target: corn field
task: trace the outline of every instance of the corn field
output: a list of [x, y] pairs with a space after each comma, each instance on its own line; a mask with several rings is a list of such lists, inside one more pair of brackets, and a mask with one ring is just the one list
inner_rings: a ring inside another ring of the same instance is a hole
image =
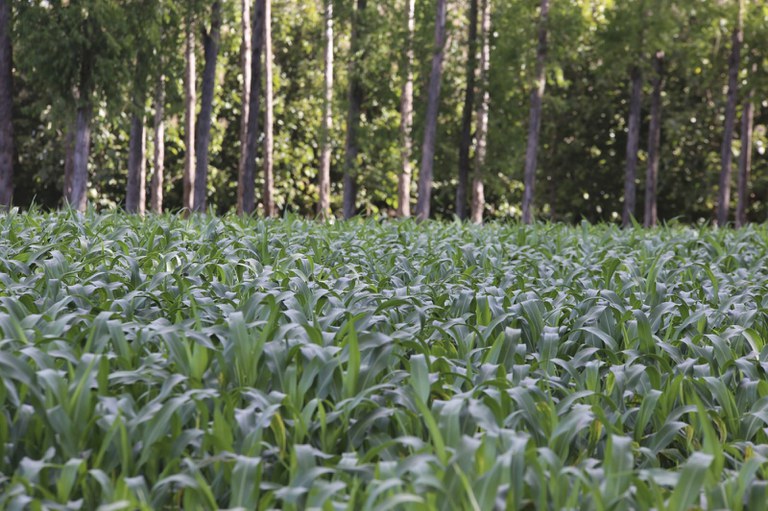
[[263, 220], [236, 218], [78, 214], [67, 212], [4, 215], [0, 225], [0, 509], [319, 509], [323, 510], [686, 509], [767, 509], [768, 469], [768, 227], [756, 226], [736, 231], [671, 226], [649, 231], [602, 226], [568, 226], [354, 221], [327, 225], [297, 219]]

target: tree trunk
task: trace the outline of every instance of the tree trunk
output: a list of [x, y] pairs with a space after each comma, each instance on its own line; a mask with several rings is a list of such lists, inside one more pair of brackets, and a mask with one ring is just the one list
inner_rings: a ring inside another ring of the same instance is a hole
[[414, 52], [413, 43], [415, 27], [415, 0], [408, 0], [407, 31], [407, 36], [404, 67], [404, 79], [401, 98], [401, 119], [400, 126], [402, 170], [398, 179], [398, 201], [397, 216], [402, 217], [410, 217], [410, 209], [411, 167], [413, 108], [413, 68]]
[[740, 53], [743, 40], [743, 0], [739, 0], [739, 5], [737, 25], [733, 32], [731, 53], [729, 59], [728, 86], [723, 138], [721, 149], [721, 170], [719, 182], [719, 194], [717, 220], [718, 226], [725, 226], [728, 221], [730, 202], [730, 196], [732, 165], [732, 141], [735, 125], [739, 68], [740, 64]]
[[638, 158], [639, 141], [641, 118], [642, 88], [642, 76], [639, 66], [633, 66], [630, 72], [630, 80], [631, 86], [628, 121], [628, 132], [626, 148], [626, 158], [624, 192], [624, 203], [622, 219], [622, 227], [629, 227], [635, 214], [636, 206], [636, 177]]
[[10, 34], [11, 26], [11, 19], [10, 0], [0, 0], [0, 211], [9, 208], [12, 202], [13, 186], [13, 157], [14, 151], [13, 140], [12, 107], [13, 103], [12, 50]]
[[144, 115], [134, 111], [132, 115], [130, 133], [128, 170], [128, 175], [125, 208], [128, 213], [137, 213], [141, 215], [145, 214], [146, 194], [146, 165], [145, 161], [146, 137], [146, 131], [144, 125], [145, 120]]
[[541, 0], [535, 75], [536, 83], [531, 94], [531, 101], [526, 154], [525, 159], [523, 204], [522, 202], [523, 223], [531, 224], [533, 216], [532, 212], [534, 197], [535, 177], [541, 120], [542, 101], [546, 83], [545, 66], [545, 60], [547, 52], [547, 23], [549, 7], [549, 0]]
[[463, 220], [467, 215], [467, 192], [470, 170], [470, 148], [472, 141], [472, 116], [475, 111], [475, 82], [477, 71], [477, 34], [478, 0], [470, 0], [468, 23], [468, 49], [466, 73], [466, 84], [459, 144], [458, 171], [458, 183], [456, 193], [456, 215]]
[[265, 80], [265, 105], [264, 128], [264, 175], [263, 204], [265, 216], [272, 217], [277, 214], [274, 199], [273, 141], [273, 79], [272, 58], [273, 60], [271, 25], [271, 0], [265, 0], [264, 19], [264, 58]]
[[72, 122], [66, 129], [65, 138], [64, 142], [65, 146], [64, 175], [64, 188], [63, 192], [64, 202], [68, 204], [72, 193], [72, 184], [74, 172], [74, 145], [76, 129], [76, 123]]
[[251, 84], [249, 96], [248, 119], [247, 128], [245, 165], [242, 179], [239, 183], [239, 190], [241, 213], [251, 215], [255, 209], [255, 188], [256, 160], [259, 136], [259, 120], [261, 88], [261, 56], [263, 45], [265, 14], [265, 0], [256, 0], [252, 27], [251, 60]]
[[488, 120], [490, 96], [489, 85], [490, 55], [491, 5], [491, 0], [482, 0], [481, 17], [481, 32], [480, 36], [481, 42], [480, 67], [480, 95], [481, 99], [477, 111], [477, 142], [475, 160], [475, 174], [473, 180], [471, 218], [472, 222], [478, 224], [482, 223], [485, 203], [484, 195], [483, 174], [486, 159], [487, 147]]
[[[71, 192], [68, 198], [69, 203], [72, 208], [82, 212], [86, 210], [87, 198], [88, 164], [90, 147], [90, 129], [91, 107], [89, 100], [80, 99], [85, 102], [76, 109], [75, 131], [73, 147]], [[88, 97], [90, 94], [82, 94], [81, 97]]]
[[143, 52], [138, 52], [133, 87], [133, 95], [131, 107], [131, 118], [129, 144], [125, 206], [126, 211], [130, 213], [138, 213], [142, 215], [145, 213], [146, 197], [146, 145], [145, 112], [146, 76], [143, 71], [143, 62], [145, 58]]
[[241, 0], [242, 26], [241, 57], [241, 69], [243, 80], [241, 111], [240, 142], [240, 156], [238, 170], [237, 213], [243, 215], [243, 186], [246, 168], [247, 150], [247, 143], [250, 95], [251, 83], [251, 63], [252, 59], [251, 46], [252, 39], [251, 28], [251, 0]]
[[[748, 191], [751, 168], [752, 146], [752, 138], [754, 115], [754, 90], [750, 90], [748, 99], [744, 102], [741, 121], [741, 150], [739, 158], [738, 195], [736, 222], [736, 226], [739, 227], [746, 225], [747, 221], [746, 213], [749, 200]], [[757, 70], [754, 66], [753, 72]]]
[[653, 87], [651, 102], [651, 116], [648, 140], [648, 157], [646, 179], [644, 219], [644, 227], [652, 227], [657, 224], [657, 186], [659, 162], [662, 105], [661, 96], [663, 85], [663, 63], [664, 55], [663, 51], [657, 51], [653, 63], [654, 70]]
[[196, 125], [195, 142], [196, 164], [195, 173], [194, 202], [193, 211], [205, 212], [207, 205], [208, 150], [209, 146], [216, 73], [216, 68], [219, 46], [221, 19], [221, 5], [220, 1], [214, 1], [211, 10], [211, 26], [209, 31], [203, 33], [204, 65], [201, 88], [201, 106]]
[[349, 105], [345, 146], [343, 194], [343, 213], [345, 220], [355, 215], [357, 191], [357, 157], [359, 152], [358, 135], [360, 120], [361, 107], [363, 99], [363, 89], [361, 77], [362, 73], [360, 41], [361, 25], [366, 5], [366, 0], [357, 0], [356, 10], [354, 16], [350, 44], [350, 51], [352, 55], [349, 67]]
[[430, 215], [431, 195], [436, 137], [437, 133], [437, 122], [446, 38], [446, 0], [437, 0], [437, 6], [435, 30], [435, 47], [429, 80], [427, 106], [425, 121], [425, 130], [422, 148], [418, 197], [416, 207], [416, 215], [419, 222], [428, 219]]
[[331, 148], [330, 131], [332, 127], [332, 105], [333, 83], [333, 4], [331, 0], [325, 0], [325, 31], [324, 68], [324, 102], [321, 132], [321, 149], [318, 185], [319, 189], [319, 198], [317, 212], [321, 219], [327, 218], [330, 214], [330, 182]]
[[163, 210], [164, 170], [164, 162], [165, 150], [164, 139], [165, 133], [164, 114], [165, 92], [165, 77], [161, 74], [158, 80], [155, 97], [154, 134], [153, 174], [150, 185], [151, 189], [151, 209], [154, 213], [161, 214]]
[[195, 159], [195, 125], [196, 93], [196, 61], [194, 36], [191, 19], [187, 18], [185, 57], [186, 63], [184, 80], [185, 96], [185, 132], [184, 136], [185, 148], [185, 154], [183, 184], [183, 206], [187, 211], [191, 211], [194, 205]]

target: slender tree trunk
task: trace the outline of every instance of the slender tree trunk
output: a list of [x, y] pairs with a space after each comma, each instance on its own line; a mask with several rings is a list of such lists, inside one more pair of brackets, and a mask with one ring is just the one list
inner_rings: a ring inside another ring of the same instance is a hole
[[132, 115], [130, 133], [128, 170], [128, 176], [125, 207], [126, 211], [130, 213], [137, 213], [141, 215], [145, 214], [146, 194], [146, 160], [145, 156], [146, 150], [146, 132], [144, 124], [145, 120], [144, 115], [134, 111]]
[[[747, 217], [746, 213], [749, 200], [749, 183], [751, 168], [752, 146], [752, 138], [754, 115], [754, 90], [750, 90], [748, 99], [744, 102], [741, 121], [741, 150], [739, 158], [738, 195], [736, 222], [738, 228], [747, 224]], [[754, 66], [753, 72], [757, 70]]]
[[531, 101], [529, 121], [527, 147], [526, 151], [524, 175], [524, 190], [522, 207], [523, 213], [523, 220], [524, 224], [531, 224], [533, 217], [532, 211], [534, 198], [535, 177], [541, 120], [542, 101], [546, 83], [545, 62], [547, 51], [547, 24], [549, 8], [549, 0], [541, 0], [540, 7], [540, 16], [536, 62], [536, 82], [531, 95]]
[[663, 51], [657, 51], [653, 63], [654, 70], [653, 89], [651, 100], [651, 116], [648, 140], [648, 155], [645, 196], [644, 221], [645, 228], [657, 225], [657, 187], [659, 162], [662, 104], [661, 95], [664, 81], [663, 74], [663, 63], [664, 55]]
[[350, 46], [351, 58], [349, 68], [349, 105], [345, 146], [343, 194], [343, 212], [344, 218], [348, 219], [354, 216], [356, 208], [357, 186], [357, 159], [359, 151], [358, 136], [361, 108], [363, 97], [363, 89], [361, 77], [362, 72], [360, 43], [361, 25], [366, 5], [366, 0], [357, 0], [351, 35]]
[[482, 0], [481, 17], [481, 27], [480, 82], [480, 95], [481, 99], [477, 111], [477, 142], [475, 160], [475, 173], [472, 188], [472, 205], [471, 216], [472, 222], [478, 224], [482, 223], [485, 203], [484, 195], [483, 174], [486, 159], [487, 147], [488, 120], [490, 96], [489, 85], [491, 12], [491, 0]]
[[150, 185], [151, 189], [151, 209], [154, 213], [161, 214], [163, 210], [164, 170], [165, 144], [164, 145], [165, 130], [164, 115], [165, 93], [165, 77], [161, 74], [158, 80], [155, 93], [154, 137], [153, 174]]
[[219, 47], [221, 21], [221, 5], [220, 1], [214, 1], [211, 10], [211, 26], [209, 31], [203, 33], [203, 44], [205, 60], [201, 88], [201, 106], [196, 125], [195, 141], [196, 165], [195, 171], [194, 204], [193, 211], [204, 212], [207, 206], [207, 186], [210, 134], [215, 86], [217, 60]]
[[243, 215], [243, 186], [245, 174], [247, 153], [248, 115], [249, 110], [251, 82], [251, 62], [252, 58], [251, 45], [252, 40], [251, 27], [251, 0], [241, 0], [242, 24], [241, 59], [241, 69], [243, 80], [241, 111], [240, 144], [240, 157], [238, 167], [237, 213]]
[[264, 58], [265, 80], [265, 105], [264, 128], [264, 176], [263, 203], [265, 216], [272, 217], [277, 214], [274, 199], [273, 141], [273, 75], [272, 62], [273, 58], [271, 24], [272, 20], [271, 13], [271, 0], [265, 0], [264, 19]]
[[333, 83], [333, 4], [331, 0], [325, 0], [325, 31], [324, 68], [324, 102], [321, 132], [321, 147], [320, 164], [318, 185], [319, 189], [318, 215], [322, 220], [330, 216], [330, 182], [331, 148], [330, 131], [332, 127], [332, 105]]
[[628, 132], [626, 148], [626, 158], [624, 192], [624, 203], [622, 219], [622, 227], [629, 227], [636, 211], [636, 178], [641, 118], [642, 88], [642, 76], [639, 66], [633, 66], [630, 72], [630, 80], [631, 86], [628, 121]]
[[125, 206], [126, 212], [144, 214], [146, 202], [146, 160], [145, 97], [146, 91], [145, 86], [146, 76], [143, 72], [143, 65], [144, 55], [142, 51], [137, 56], [137, 61], [134, 79], [129, 145]]
[[414, 52], [413, 43], [415, 27], [415, 0], [408, 0], [407, 29], [405, 58], [404, 65], [404, 80], [401, 97], [401, 117], [400, 128], [402, 169], [398, 179], [398, 201], [397, 216], [402, 217], [410, 217], [410, 209], [411, 167], [413, 108], [413, 69]]
[[726, 226], [729, 214], [732, 165], [732, 142], [735, 125], [739, 68], [740, 64], [740, 53], [743, 40], [743, 0], [739, 0], [738, 20], [732, 36], [732, 47], [729, 59], [728, 86], [723, 137], [721, 149], [721, 170], [719, 182], [719, 194], [717, 220], [718, 226]]
[[472, 142], [472, 116], [475, 111], [475, 83], [477, 71], [477, 36], [478, 0], [470, 0], [468, 23], [468, 48], [466, 74], [466, 84], [459, 144], [458, 171], [458, 183], [456, 193], [456, 215], [463, 220], [467, 215], [467, 192], [470, 170], [470, 149]]
[[435, 148], [437, 132], [437, 122], [446, 38], [446, 0], [437, 0], [437, 6], [435, 30], [435, 48], [429, 80], [427, 106], [425, 121], [425, 130], [422, 148], [418, 197], [416, 207], [416, 215], [419, 222], [428, 219], [430, 215], [431, 197]]
[[261, 55], [263, 47], [263, 42], [265, 18], [265, 0], [256, 0], [252, 27], [251, 58], [251, 84], [249, 98], [245, 164], [242, 179], [239, 183], [239, 195], [241, 199], [241, 213], [251, 215], [255, 209], [255, 188], [256, 160], [259, 137], [259, 125], [261, 86]]
[[10, 34], [11, 20], [10, 0], [0, 0], [0, 211], [9, 208], [12, 202], [13, 188], [13, 156], [14, 152], [13, 139], [12, 108], [13, 102], [12, 51]]
[[[73, 149], [71, 191], [68, 201], [72, 208], [82, 212], [86, 210], [87, 198], [88, 165], [90, 146], [90, 130], [91, 108], [89, 99], [80, 99], [86, 102], [79, 105], [76, 111], [75, 130]], [[81, 94], [81, 98], [88, 98], [89, 94]]]
[[73, 122], [67, 126], [64, 140], [65, 148], [64, 173], [64, 186], [63, 195], [65, 203], [69, 203], [72, 193], [72, 186], [74, 171], [74, 145], [76, 129], [76, 123]]
[[195, 164], [196, 166], [195, 149], [196, 81], [196, 67], [195, 44], [193, 29], [191, 19], [187, 18], [185, 57], [186, 63], [184, 80], [185, 94], [185, 132], [184, 136], [185, 146], [185, 154], [183, 184], [183, 207], [188, 211], [192, 211], [194, 203]]

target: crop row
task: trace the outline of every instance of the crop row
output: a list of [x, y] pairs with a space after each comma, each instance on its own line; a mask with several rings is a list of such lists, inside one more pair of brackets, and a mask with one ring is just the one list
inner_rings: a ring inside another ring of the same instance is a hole
[[0, 220], [0, 507], [64, 509], [260, 508], [303, 509], [686, 509], [691, 508], [766, 509], [768, 501], [768, 349], [768, 228], [752, 227], [738, 231], [671, 227], [649, 231], [583, 225], [578, 227], [354, 222], [326, 225], [303, 221], [171, 216], [146, 218], [61, 212], [48, 215], [11, 213]]

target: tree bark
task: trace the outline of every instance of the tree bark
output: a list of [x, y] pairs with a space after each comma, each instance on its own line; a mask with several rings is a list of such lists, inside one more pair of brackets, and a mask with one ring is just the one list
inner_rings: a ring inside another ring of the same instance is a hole
[[524, 188], [522, 208], [523, 221], [526, 225], [531, 223], [533, 217], [532, 213], [534, 198], [535, 177], [541, 120], [542, 100], [546, 85], [545, 62], [547, 51], [547, 24], [549, 8], [549, 0], [541, 0], [535, 75], [536, 82], [531, 94], [531, 101], [524, 175]]
[[401, 97], [401, 117], [400, 128], [402, 169], [398, 179], [398, 199], [397, 216], [402, 217], [410, 217], [410, 193], [412, 172], [411, 167], [412, 139], [413, 107], [413, 69], [414, 52], [413, 43], [415, 27], [415, 0], [408, 0], [406, 47], [404, 63], [404, 80]]
[[[85, 102], [79, 105], [76, 111], [75, 130], [73, 149], [71, 191], [68, 200], [70, 206], [78, 211], [84, 212], [86, 208], [87, 198], [88, 165], [90, 146], [90, 130], [91, 108], [89, 99], [80, 99]], [[89, 94], [82, 94], [81, 97], [89, 98]]]
[[12, 202], [13, 188], [13, 153], [14, 155], [12, 112], [13, 100], [12, 51], [10, 34], [11, 26], [11, 17], [10, 0], [0, 0], [0, 211], [9, 208]]
[[271, 24], [271, 0], [265, 0], [264, 19], [264, 58], [265, 80], [265, 105], [264, 128], [264, 185], [262, 202], [265, 216], [272, 217], [277, 214], [274, 198], [273, 141], [273, 126], [274, 122], [273, 105], [273, 73], [272, 62], [273, 58]]
[[435, 31], [435, 47], [429, 80], [427, 106], [425, 121], [425, 130], [422, 148], [418, 196], [416, 207], [416, 216], [420, 222], [430, 217], [431, 193], [433, 182], [433, 172], [437, 125], [443, 64], [446, 39], [446, 0], [437, 0], [437, 5]]
[[485, 203], [484, 195], [483, 174], [486, 159], [487, 147], [488, 120], [490, 96], [489, 85], [491, 12], [491, 0], [482, 0], [481, 17], [481, 32], [480, 36], [481, 42], [480, 67], [480, 101], [477, 112], [477, 142], [475, 160], [475, 173], [472, 188], [472, 201], [471, 218], [472, 222], [478, 224], [482, 223]]
[[630, 72], [630, 82], [631, 86], [628, 121], [628, 131], [626, 149], [626, 158], [624, 192], [624, 203], [622, 219], [622, 227], [629, 227], [635, 214], [636, 206], [636, 177], [638, 158], [639, 141], [641, 118], [642, 88], [642, 76], [639, 66], [633, 66]]
[[250, 97], [251, 81], [251, 64], [252, 58], [251, 45], [252, 41], [251, 24], [251, 0], [241, 0], [242, 26], [241, 57], [241, 69], [243, 80], [241, 111], [240, 142], [240, 157], [238, 167], [237, 213], [243, 215], [243, 185], [246, 167], [247, 151], [247, 141]]
[[192, 210], [194, 205], [194, 191], [196, 158], [195, 157], [196, 75], [196, 61], [194, 36], [191, 19], [187, 18], [185, 58], [186, 63], [184, 80], [185, 94], [185, 132], [184, 136], [185, 148], [185, 154], [183, 184], [183, 206], [188, 212]]
[[743, 0], [739, 0], [739, 4], [737, 25], [733, 32], [731, 53], [729, 58], [728, 85], [723, 138], [721, 149], [721, 170], [719, 182], [719, 195], [717, 217], [717, 226], [724, 226], [728, 223], [732, 167], [732, 142], [735, 125], [739, 68], [740, 64], [740, 53], [743, 40]]
[[245, 165], [242, 179], [239, 183], [239, 195], [241, 199], [241, 213], [251, 215], [255, 210], [255, 190], [256, 158], [258, 149], [259, 133], [259, 123], [261, 88], [261, 55], [263, 47], [263, 42], [265, 18], [265, 0], [256, 0], [252, 26], [251, 59], [251, 84], [249, 98]]
[[467, 192], [470, 170], [470, 149], [472, 142], [472, 117], [475, 112], [475, 83], [477, 71], [477, 36], [478, 0], [470, 0], [468, 23], [468, 49], [466, 73], [466, 84], [459, 144], [458, 171], [458, 183], [456, 193], [456, 215], [463, 220], [467, 215]]
[[350, 51], [352, 55], [349, 67], [349, 105], [345, 146], [343, 193], [343, 213], [345, 220], [355, 215], [356, 208], [357, 186], [357, 159], [359, 152], [358, 136], [363, 95], [360, 39], [361, 29], [360, 25], [366, 6], [366, 0], [357, 0], [353, 22], [350, 43]]
[[201, 107], [196, 124], [195, 145], [196, 161], [193, 211], [203, 212], [206, 210], [207, 204], [208, 151], [209, 147], [216, 74], [216, 68], [219, 46], [221, 21], [221, 5], [220, 1], [214, 1], [211, 10], [211, 23], [210, 30], [203, 33], [204, 65], [201, 88]]
[[330, 131], [332, 127], [332, 105], [333, 83], [333, 5], [331, 0], [325, 0], [325, 35], [324, 64], [324, 102], [321, 132], [321, 152], [318, 184], [319, 190], [319, 197], [317, 213], [321, 219], [326, 219], [330, 214], [330, 182], [331, 148]]
[[143, 114], [135, 111], [132, 115], [129, 146], [128, 173], [125, 208], [128, 213], [137, 213], [141, 215], [145, 214], [146, 194], [146, 161], [145, 157], [146, 147], [146, 131], [144, 125], [145, 119]]
[[663, 65], [664, 55], [663, 51], [657, 51], [653, 63], [654, 72], [653, 89], [651, 100], [651, 115], [648, 139], [648, 156], [646, 178], [644, 218], [644, 224], [646, 228], [655, 226], [657, 222], [657, 187], [659, 163], [662, 106], [661, 97], [664, 82], [663, 73]]
[[[747, 224], [747, 217], [746, 213], [749, 200], [749, 183], [751, 168], [752, 146], [752, 137], [754, 117], [754, 90], [750, 90], [748, 99], [744, 102], [741, 121], [741, 150], [739, 158], [738, 195], [736, 222], [736, 226], [741, 227]], [[754, 66], [753, 72], [757, 70]]]
[[154, 144], [153, 167], [153, 174], [150, 185], [151, 203], [151, 210], [157, 214], [161, 214], [163, 210], [164, 170], [165, 145], [164, 143], [165, 131], [164, 114], [165, 92], [165, 77], [161, 74], [158, 79], [154, 101], [155, 105], [154, 124]]

